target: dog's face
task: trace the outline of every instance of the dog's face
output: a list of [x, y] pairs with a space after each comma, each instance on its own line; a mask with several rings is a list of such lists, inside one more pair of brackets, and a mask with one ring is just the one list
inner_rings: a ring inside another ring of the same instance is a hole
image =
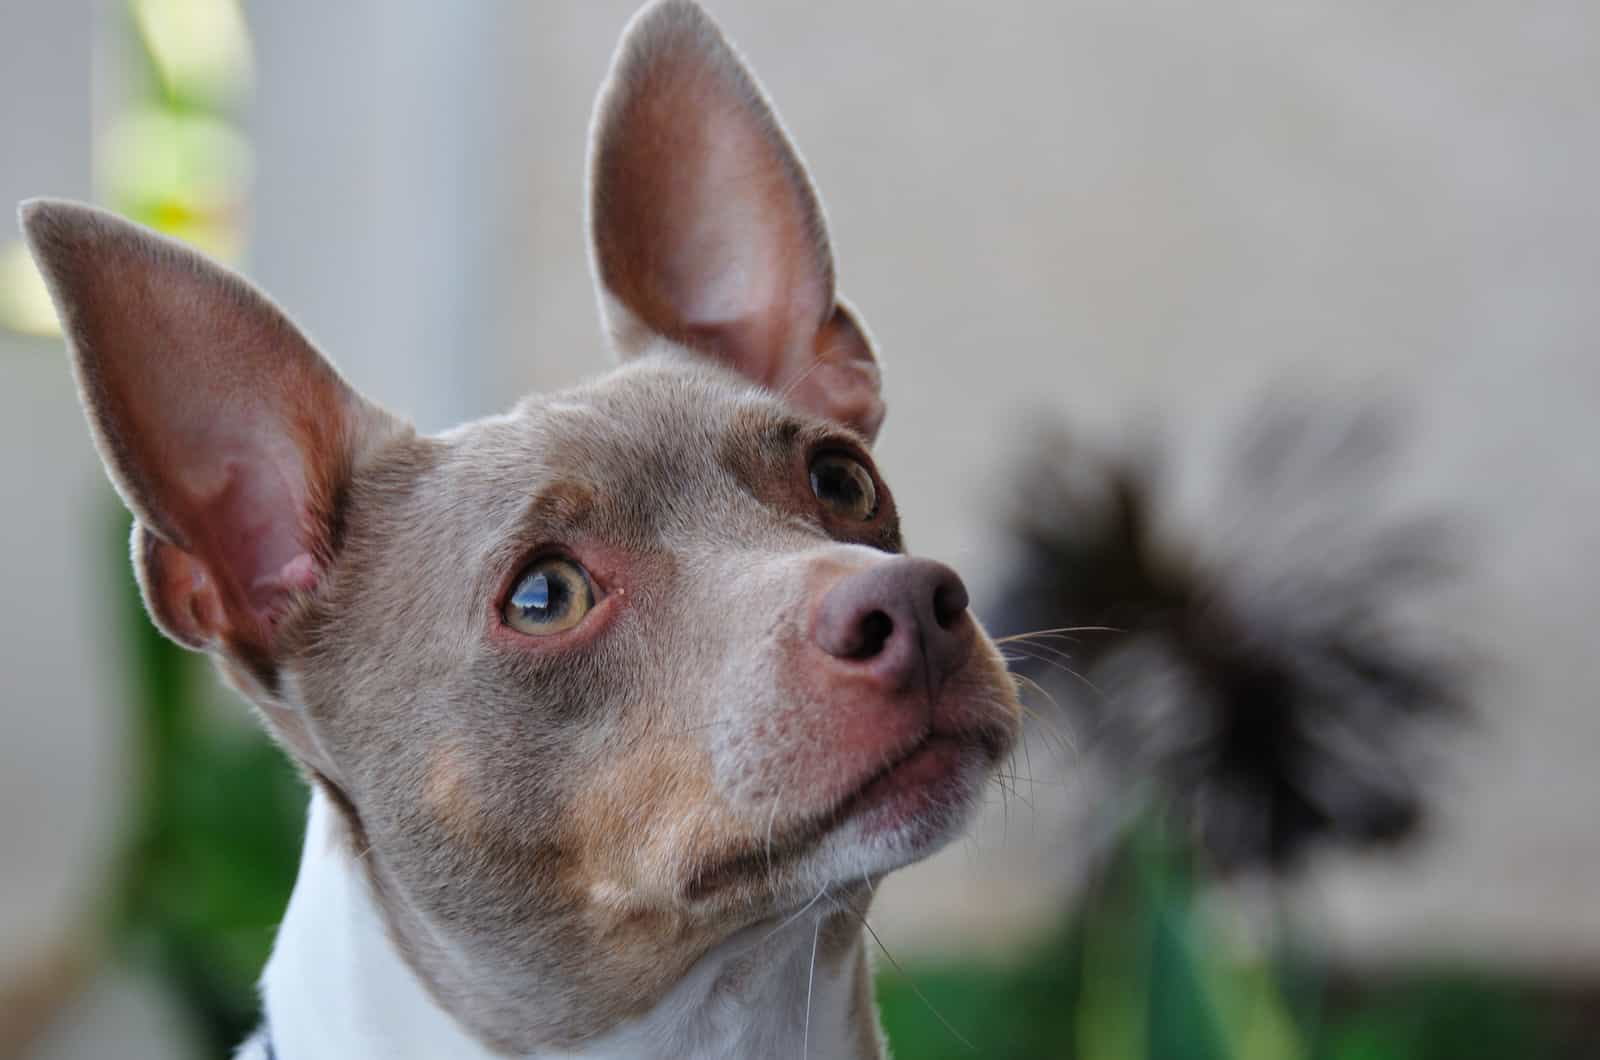
[[[565, 1035], [599, 1029], [618, 1012], [669, 987], [705, 948], [746, 924], [802, 906], [827, 886], [863, 907], [862, 882], [929, 853], [948, 838], [1010, 742], [1015, 708], [995, 651], [963, 611], [945, 648], [928, 656], [935, 677], [904, 670], [888, 651], [860, 660], [829, 653], [830, 610], [861, 581], [904, 564], [893, 503], [855, 433], [796, 411], [723, 375], [670, 356], [640, 362], [582, 390], [526, 401], [509, 417], [474, 424], [444, 439], [402, 440], [356, 476], [346, 507], [344, 546], [325, 587], [283, 629], [297, 697], [361, 829], [365, 860], [418, 963], [459, 1012], [495, 1002], [506, 1009], [473, 1022], [498, 1028], [537, 1015]], [[812, 476], [844, 463], [871, 480], [875, 505], [812, 489]], [[520, 1031], [501, 1030], [507, 1045], [530, 1044]], [[890, 635], [917, 636], [918, 615]], [[890, 585], [883, 606], [904, 609]]]
[[596, 382], [435, 437], [422, 437], [354, 394], [273, 308], [235, 277], [156, 237], [86, 208], [44, 204], [25, 210], [25, 226], [68, 326], [92, 423], [114, 477], [137, 517], [134, 556], [152, 616], [176, 640], [210, 652], [339, 809], [396, 940], [440, 1000], [486, 1042], [514, 1051], [577, 1042], [650, 1005], [710, 947], [746, 925], [794, 911], [824, 891], [855, 896], [870, 880], [933, 851], [950, 837], [1014, 738], [1018, 708], [996, 650], [965, 610], [965, 589], [948, 569], [904, 557], [894, 501], [867, 452], [883, 413], [866, 335], [836, 298], [820, 210], [799, 163], [748, 75], [697, 7], [657, 4], [631, 26], [597, 115], [591, 189], [595, 263], [608, 330], [629, 364]]

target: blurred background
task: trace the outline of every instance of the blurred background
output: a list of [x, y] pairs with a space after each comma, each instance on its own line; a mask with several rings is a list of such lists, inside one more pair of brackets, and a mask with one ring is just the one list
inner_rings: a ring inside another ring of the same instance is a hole
[[[711, 0], [709, 6], [765, 81], [828, 204], [842, 288], [871, 323], [884, 361], [890, 415], [877, 453], [917, 551], [955, 564], [1007, 646], [1031, 710], [1028, 737], [971, 837], [884, 885], [875, 905], [882, 1005], [896, 1057], [1582, 1058], [1600, 1053], [1600, 651], [1600, 474], [1600, 8], [1585, 0], [1508, 3], [1102, 0]], [[0, 15], [0, 204], [39, 194], [94, 200], [233, 261], [276, 296], [364, 392], [435, 430], [605, 368], [582, 238], [583, 163], [589, 106], [634, 0], [438, 3], [367, 0], [10, 0]], [[0, 245], [0, 1058], [220, 1057], [256, 1019], [253, 985], [293, 878], [305, 794], [234, 698], [143, 620], [125, 559], [126, 520], [92, 453], [47, 302], [5, 206]]]

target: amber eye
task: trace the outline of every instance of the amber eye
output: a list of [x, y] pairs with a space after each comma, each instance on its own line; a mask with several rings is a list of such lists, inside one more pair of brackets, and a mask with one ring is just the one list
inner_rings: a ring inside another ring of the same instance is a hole
[[811, 487], [817, 499], [838, 518], [861, 522], [869, 521], [878, 511], [878, 499], [873, 477], [860, 461], [841, 453], [824, 453], [814, 459], [810, 468]]
[[561, 557], [549, 557], [534, 562], [521, 576], [502, 613], [506, 624], [522, 633], [537, 636], [559, 633], [574, 627], [594, 606], [593, 591], [585, 571], [578, 564]]

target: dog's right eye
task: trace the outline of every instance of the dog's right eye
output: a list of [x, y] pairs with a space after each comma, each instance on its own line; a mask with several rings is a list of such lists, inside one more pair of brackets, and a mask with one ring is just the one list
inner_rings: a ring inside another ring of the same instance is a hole
[[583, 568], [570, 560], [559, 557], [550, 557], [534, 562], [522, 575], [504, 607], [503, 616], [507, 625], [520, 632], [535, 636], [551, 635], [573, 628], [594, 606], [593, 589]]
[[817, 457], [810, 467], [810, 483], [815, 497], [837, 517], [853, 522], [865, 522], [871, 520], [878, 512], [878, 496], [872, 475], [860, 461], [844, 453], [828, 452]]

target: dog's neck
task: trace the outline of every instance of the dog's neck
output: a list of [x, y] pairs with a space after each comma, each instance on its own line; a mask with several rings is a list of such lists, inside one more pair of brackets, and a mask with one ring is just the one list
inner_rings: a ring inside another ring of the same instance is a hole
[[[320, 792], [313, 796], [300, 873], [263, 980], [266, 1016], [278, 1060], [347, 1060], [351, 1058], [505, 1060], [469, 1035], [431, 996], [390, 941], [368, 883], [344, 843], [334, 809]], [[594, 1060], [651, 1055], [720, 1058], [786, 1055], [871, 1060], [882, 1056], [859, 927], [849, 930], [817, 913], [744, 929], [705, 955], [674, 989], [647, 1012], [577, 1050], [541, 1052], [528, 1057]]]

